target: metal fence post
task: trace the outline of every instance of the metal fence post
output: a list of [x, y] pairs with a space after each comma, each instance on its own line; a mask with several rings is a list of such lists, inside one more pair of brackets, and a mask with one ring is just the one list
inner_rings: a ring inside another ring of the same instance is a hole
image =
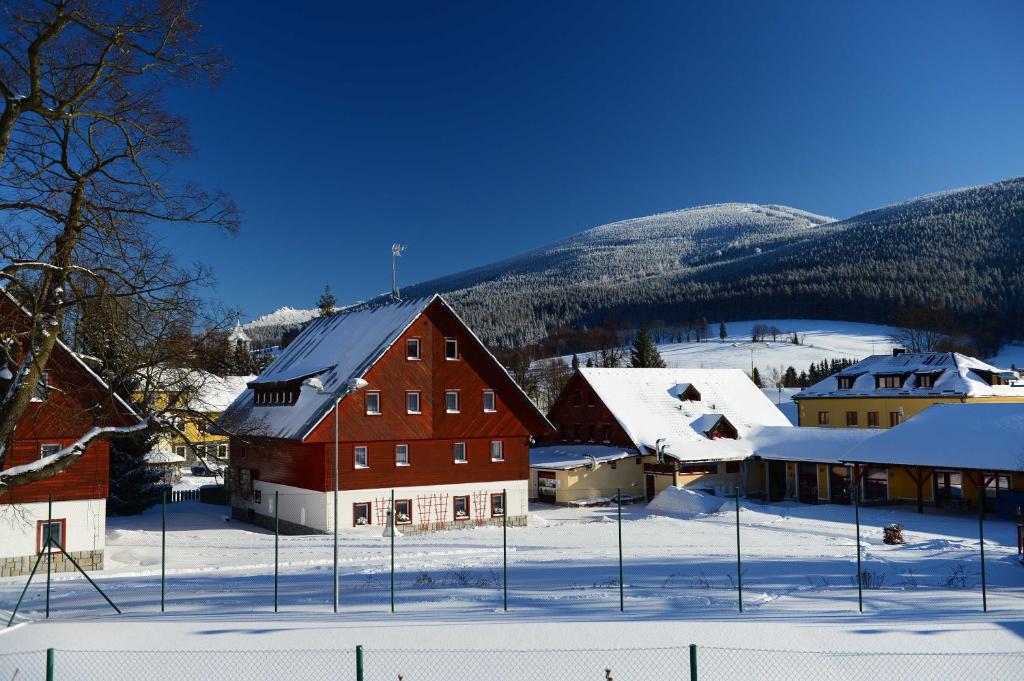
[[624, 585], [623, 562], [622, 534], [621, 515], [621, 488], [618, 488], [616, 497], [617, 503], [618, 546], [619, 570], [620, 609], [620, 613], [624, 611]]
[[275, 540], [274, 546], [275, 550], [274, 577], [274, 613], [278, 612], [279, 596], [279, 491], [275, 491], [274, 498], [274, 518]]
[[46, 652], [46, 681], [54, 681], [55, 667], [55, 648], [48, 648]]
[[503, 603], [504, 611], [507, 612], [508, 608], [508, 599], [507, 582], [508, 572], [507, 549], [507, 518], [508, 514], [507, 495], [507, 489], [503, 489], [502, 496], [503, 541]]
[[983, 611], [987, 613], [987, 588], [984, 549], [984, 534], [985, 490], [982, 486], [978, 488], [979, 508], [979, 537], [981, 569], [981, 582], [983, 601]]
[[166, 562], [166, 514], [167, 492], [165, 489], [162, 494], [161, 517], [162, 522], [161, 531], [161, 567], [160, 608], [162, 613], [165, 612], [165, 584]]
[[395, 515], [395, 492], [392, 488], [391, 495], [391, 504], [388, 515], [390, 520], [390, 580], [391, 602], [391, 612], [395, 613], [395, 557], [394, 553], [396, 528]]
[[362, 645], [356, 645], [356, 681], [364, 681], [364, 664], [363, 649]]
[[861, 539], [859, 515], [860, 485], [855, 483], [850, 489], [854, 497], [856, 530], [856, 540], [857, 560], [856, 558], [857, 572], [856, 579], [858, 591], [858, 608], [859, 612], [863, 613], [863, 592], [861, 558]]
[[698, 677], [697, 666], [697, 644], [690, 644], [689, 649], [690, 671], [690, 681], [697, 681]]
[[46, 541], [41, 549], [46, 552], [47, 568], [47, 576], [45, 598], [45, 615], [48, 620], [50, 613], [51, 568], [52, 554], [50, 548], [52, 544], [52, 493], [48, 497], [48, 516], [46, 530]]
[[735, 499], [736, 513], [736, 535], [737, 557], [737, 575], [738, 597], [739, 612], [743, 613], [742, 577], [741, 545], [740, 524], [740, 492], [737, 486]]

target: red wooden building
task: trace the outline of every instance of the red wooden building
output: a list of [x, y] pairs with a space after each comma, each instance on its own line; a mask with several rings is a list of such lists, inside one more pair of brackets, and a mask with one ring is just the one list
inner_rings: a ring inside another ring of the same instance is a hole
[[[82, 456], [68, 468], [52, 477], [0, 491], [0, 576], [28, 574], [49, 531], [85, 569], [102, 569], [105, 538], [106, 497], [108, 493], [109, 443], [99, 439], [89, 445]], [[43, 373], [35, 396], [16, 427], [12, 441], [7, 443], [0, 468], [5, 470], [37, 461], [72, 444], [96, 426], [128, 426], [138, 421], [133, 411], [68, 347], [58, 342]], [[5, 293], [0, 296], [0, 328], [15, 330], [25, 328], [28, 314]], [[59, 571], [70, 570], [74, 567], [61, 556], [56, 556], [52, 567]], [[48, 499], [53, 496], [52, 522], [48, 524]], [[12, 373], [16, 371], [19, 358], [6, 367]], [[5, 390], [10, 381], [0, 380], [0, 391]]]
[[221, 424], [232, 434], [230, 462], [233, 516], [262, 524], [272, 523], [274, 494], [279, 493], [281, 529], [294, 532], [325, 532], [333, 530], [334, 451], [338, 451], [339, 527], [385, 524], [392, 490], [396, 491], [395, 521], [406, 530], [424, 530], [500, 521], [506, 511], [501, 502], [502, 490], [507, 490], [509, 523], [526, 523], [530, 442], [550, 430], [550, 424], [495, 358], [440, 296], [365, 306], [313, 321], [223, 414]]

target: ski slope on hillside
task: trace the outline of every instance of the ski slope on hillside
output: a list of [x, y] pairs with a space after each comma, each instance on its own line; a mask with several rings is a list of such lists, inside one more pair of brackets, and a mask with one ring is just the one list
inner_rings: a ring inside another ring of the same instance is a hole
[[[724, 341], [718, 338], [718, 323], [711, 323], [710, 331], [712, 338], [705, 342], [660, 342], [657, 347], [668, 367], [703, 368], [736, 368], [750, 373], [752, 365], [757, 367], [766, 382], [771, 369], [793, 366], [799, 374], [814, 362], [843, 358], [862, 359], [872, 354], [889, 353], [895, 345], [891, 338], [897, 330], [889, 326], [830, 320], [781, 319], [765, 319], [744, 321], [726, 322], [728, 336]], [[776, 341], [751, 343], [751, 331], [758, 324], [778, 327], [782, 333]], [[579, 356], [582, 364], [592, 354], [597, 362], [596, 353], [585, 353]], [[801, 338], [801, 344], [797, 345], [788, 340], [795, 333]], [[663, 331], [664, 336], [674, 335]]]

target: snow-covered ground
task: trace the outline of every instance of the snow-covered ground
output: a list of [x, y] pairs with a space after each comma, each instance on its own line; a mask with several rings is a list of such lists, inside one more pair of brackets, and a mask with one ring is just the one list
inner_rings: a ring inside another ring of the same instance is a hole
[[[690, 518], [655, 515], [642, 505], [623, 508], [624, 613], [619, 612], [617, 533], [614, 508], [560, 508], [532, 505], [529, 528], [509, 528], [509, 613], [502, 610], [502, 528], [486, 527], [401, 537], [396, 540], [396, 615], [390, 614], [389, 543], [376, 528], [347, 529], [341, 536], [341, 612], [334, 616], [331, 606], [332, 538], [327, 536], [281, 537], [280, 614], [273, 613], [274, 535], [227, 518], [225, 509], [192, 501], [168, 506], [167, 614], [160, 611], [160, 512], [156, 508], [139, 517], [109, 519], [105, 570], [93, 576], [125, 613], [117, 617], [79, 576], [56, 575], [52, 591], [53, 620], [43, 624], [44, 581], [33, 582], [17, 619], [34, 623], [0, 634], [0, 652], [45, 649], [222, 649], [349, 648], [358, 643], [377, 648], [606, 648], [699, 645], [794, 650], [903, 651], [1024, 651], [1024, 567], [1017, 561], [1015, 526], [999, 519], [985, 523], [989, 613], [982, 613], [976, 518], [928, 513], [922, 516], [904, 508], [862, 508], [863, 568], [869, 575], [862, 614], [857, 614], [853, 508], [830, 505], [770, 504], [744, 500], [741, 509], [744, 614], [737, 613], [735, 511], [729, 502], [718, 513]], [[0, 578], [0, 614], [7, 618], [25, 578]], [[881, 542], [884, 524], [903, 522], [908, 544], [889, 547]]]
[[[896, 345], [891, 338], [898, 330], [891, 326], [828, 320], [784, 319], [757, 320], [726, 322], [728, 337], [723, 341], [718, 338], [718, 322], [710, 323], [711, 338], [705, 342], [662, 342], [657, 345], [667, 367], [704, 368], [735, 368], [750, 372], [752, 360], [766, 383], [773, 368], [783, 370], [791, 365], [798, 373], [806, 370], [812, 362], [842, 358], [861, 359], [873, 354], [888, 354]], [[1011, 343], [1004, 346], [997, 355], [985, 360], [999, 367], [1024, 367], [1024, 343]], [[751, 343], [751, 331], [755, 325], [775, 326], [782, 332], [777, 341]], [[787, 340], [795, 332], [803, 343], [796, 345]], [[676, 335], [667, 331], [655, 330], [655, 334]], [[589, 354], [578, 355], [584, 364]]]

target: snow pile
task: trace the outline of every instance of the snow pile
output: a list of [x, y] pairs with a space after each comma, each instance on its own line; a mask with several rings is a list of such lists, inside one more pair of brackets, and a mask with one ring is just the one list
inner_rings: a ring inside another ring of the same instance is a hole
[[678, 486], [669, 486], [655, 497], [647, 506], [648, 510], [655, 513], [676, 516], [689, 516], [709, 514], [717, 512], [725, 502], [724, 498], [718, 497]]

